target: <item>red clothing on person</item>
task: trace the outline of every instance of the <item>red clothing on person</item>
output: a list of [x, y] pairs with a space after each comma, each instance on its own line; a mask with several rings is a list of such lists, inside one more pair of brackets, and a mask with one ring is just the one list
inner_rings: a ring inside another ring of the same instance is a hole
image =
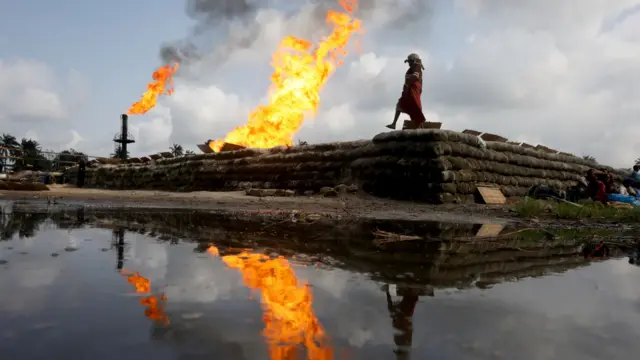
[[606, 186], [604, 182], [597, 180], [599, 181], [596, 181], [595, 189], [594, 200], [598, 201], [605, 202], [607, 201], [608, 197], [606, 189]]
[[427, 121], [423, 113], [421, 104], [422, 84], [422, 76], [423, 72], [421, 63], [417, 62], [410, 66], [405, 75], [405, 82], [402, 94], [397, 104], [396, 109], [398, 111], [409, 115], [411, 121], [418, 125], [419, 125]]

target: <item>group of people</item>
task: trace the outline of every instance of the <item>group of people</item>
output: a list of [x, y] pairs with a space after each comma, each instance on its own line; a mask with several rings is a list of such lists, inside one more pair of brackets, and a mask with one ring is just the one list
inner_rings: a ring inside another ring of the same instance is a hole
[[587, 197], [597, 201], [605, 203], [609, 201], [614, 201], [633, 204], [636, 205], [640, 194], [640, 165], [634, 165], [632, 173], [630, 177], [624, 179], [621, 184], [615, 182], [613, 174], [605, 171], [598, 171], [594, 169], [589, 169], [582, 184], [583, 189], [582, 193], [583, 197]]

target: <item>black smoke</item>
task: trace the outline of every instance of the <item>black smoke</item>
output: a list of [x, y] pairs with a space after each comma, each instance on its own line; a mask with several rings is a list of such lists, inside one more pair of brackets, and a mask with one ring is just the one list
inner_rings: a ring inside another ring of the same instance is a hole
[[[164, 63], [197, 61], [205, 55], [213, 57], [212, 63], [223, 64], [234, 51], [250, 48], [258, 38], [262, 30], [261, 25], [254, 20], [256, 15], [261, 9], [275, 8], [285, 8], [287, 18], [292, 18], [298, 15], [298, 9], [307, 4], [313, 5], [311, 16], [299, 35], [304, 36], [324, 26], [326, 14], [329, 9], [339, 9], [338, 0], [186, 0], [186, 15], [195, 22], [188, 38], [165, 43], [160, 50], [160, 57]], [[390, 30], [399, 30], [418, 21], [428, 21], [432, 11], [431, 4], [436, 0], [359, 0], [356, 16], [366, 22], [372, 18], [376, 9], [384, 9], [388, 18], [385, 26]], [[208, 43], [212, 35], [226, 39], [212, 44]]]

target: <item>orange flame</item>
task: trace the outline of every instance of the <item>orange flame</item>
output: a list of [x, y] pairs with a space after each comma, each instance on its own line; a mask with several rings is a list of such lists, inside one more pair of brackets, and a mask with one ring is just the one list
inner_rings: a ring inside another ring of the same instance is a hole
[[156, 106], [158, 96], [165, 94], [170, 96], [173, 92], [173, 76], [180, 66], [176, 63], [174, 66], [166, 65], [156, 69], [152, 76], [154, 80], [147, 85], [147, 89], [140, 100], [132, 105], [126, 113], [130, 115], [137, 115], [146, 113], [151, 109]]
[[[145, 316], [154, 321], [166, 325], [170, 324], [167, 316], [164, 311], [165, 307], [164, 305], [167, 299], [163, 293], [159, 295], [151, 295], [140, 299], [140, 303], [145, 307]], [[137, 293], [147, 294], [151, 292], [151, 285], [149, 280], [136, 272], [130, 272], [122, 269], [121, 274], [127, 277], [127, 281], [134, 286]]]
[[320, 103], [320, 92], [327, 80], [342, 63], [342, 58], [348, 53], [345, 49], [353, 34], [361, 30], [361, 21], [351, 16], [357, 7], [357, 0], [338, 0], [345, 12], [328, 11], [326, 22], [333, 27], [332, 33], [314, 48], [311, 42], [291, 36], [284, 38], [273, 55], [272, 64], [274, 71], [271, 77], [272, 84], [270, 89], [269, 104], [265, 106], [259, 105], [249, 116], [248, 123], [233, 130], [222, 140], [211, 141], [209, 145], [213, 151], [220, 151], [225, 142], [252, 148], [267, 148], [284, 145], [288, 146], [292, 145], [294, 135], [300, 128], [306, 115], [314, 115]]
[[[307, 283], [299, 284], [296, 276], [288, 261], [281, 257], [272, 259], [265, 255], [244, 252], [238, 255], [228, 255], [222, 257], [223, 262], [230, 267], [242, 271], [244, 284], [252, 289], [261, 291], [265, 326], [263, 333], [269, 346], [271, 360], [287, 360], [296, 358], [297, 345], [302, 344], [306, 347], [309, 360], [329, 360], [334, 358], [331, 349], [326, 344], [326, 335], [312, 308], [312, 293]], [[219, 256], [219, 250], [212, 245], [207, 251], [214, 256]]]

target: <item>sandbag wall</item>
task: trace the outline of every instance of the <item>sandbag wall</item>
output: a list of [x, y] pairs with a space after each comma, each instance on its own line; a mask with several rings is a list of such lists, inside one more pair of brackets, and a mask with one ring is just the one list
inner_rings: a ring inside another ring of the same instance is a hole
[[590, 168], [613, 171], [613, 169], [598, 165], [593, 162], [574, 156], [547, 153], [502, 142], [484, 142], [476, 136], [445, 130], [416, 130], [412, 131], [397, 131], [379, 134], [373, 140], [374, 147], [378, 149], [378, 157], [361, 158], [353, 162], [351, 166], [354, 177], [360, 180], [364, 189], [373, 194], [387, 197], [441, 203], [473, 201], [478, 185], [498, 186], [507, 197], [524, 195], [531, 186], [544, 184], [557, 189], [563, 189], [576, 184], [580, 177]]
[[[207, 190], [212, 191], [245, 189], [249, 187], [291, 189], [301, 192], [344, 184], [356, 184], [373, 195], [438, 203], [465, 202], [474, 201], [474, 195], [479, 185], [499, 186], [506, 196], [522, 196], [531, 186], [544, 184], [559, 189], [564, 189], [574, 184], [590, 168], [613, 170], [575, 156], [553, 154], [500, 142], [485, 142], [475, 136], [446, 130], [409, 130], [378, 134], [372, 141], [360, 141], [262, 149], [250, 149], [157, 160], [153, 163], [102, 165], [87, 169], [85, 187], [116, 189], [151, 189], [177, 191]], [[65, 175], [70, 182], [75, 182], [77, 171], [76, 167], [66, 170]]]
[[[151, 189], [175, 191], [226, 190], [234, 190], [251, 187], [256, 188], [278, 188], [300, 190], [317, 190], [325, 186], [332, 186], [350, 182], [350, 171], [349, 166], [361, 153], [358, 149], [371, 145], [371, 141], [346, 142], [288, 147], [278, 147], [270, 149], [247, 149], [158, 160], [153, 163], [109, 165], [103, 165], [87, 169], [85, 186], [112, 189]], [[77, 166], [64, 173], [72, 183], [77, 175]]]

